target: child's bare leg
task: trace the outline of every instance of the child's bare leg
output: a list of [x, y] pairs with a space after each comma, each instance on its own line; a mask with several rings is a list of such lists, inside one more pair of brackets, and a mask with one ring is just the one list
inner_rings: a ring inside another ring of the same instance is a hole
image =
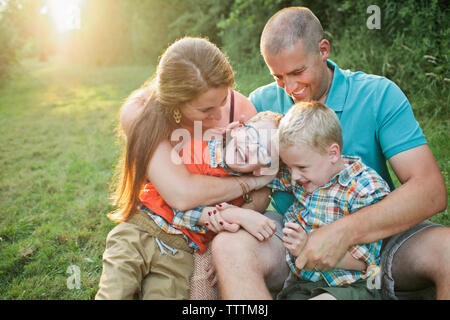
[[211, 250], [209, 245], [207, 250], [202, 254], [194, 253], [194, 270], [191, 278], [190, 285], [190, 300], [218, 300], [218, 294], [217, 285], [211, 286], [210, 282], [207, 277], [207, 267], [211, 262]]

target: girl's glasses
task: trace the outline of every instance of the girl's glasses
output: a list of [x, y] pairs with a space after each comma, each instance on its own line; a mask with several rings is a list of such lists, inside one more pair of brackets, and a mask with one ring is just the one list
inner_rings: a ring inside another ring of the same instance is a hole
[[[259, 131], [256, 128], [249, 124], [244, 123], [245, 130], [247, 141], [249, 145], [256, 145], [257, 149], [258, 162], [263, 165], [271, 165], [271, 158], [270, 153], [266, 147], [261, 144], [260, 139]], [[245, 155], [242, 154], [242, 150], [238, 147], [238, 152], [239, 152], [242, 159], [245, 159]]]

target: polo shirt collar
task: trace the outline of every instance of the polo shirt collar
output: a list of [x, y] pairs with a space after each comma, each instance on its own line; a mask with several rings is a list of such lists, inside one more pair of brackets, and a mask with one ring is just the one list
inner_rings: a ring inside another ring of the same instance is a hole
[[326, 98], [325, 103], [328, 107], [332, 109], [336, 112], [343, 111], [346, 99], [348, 86], [345, 75], [344, 74], [337, 65], [337, 64], [327, 58], [327, 64], [330, 68], [334, 69], [334, 72], [332, 81], [331, 86]]

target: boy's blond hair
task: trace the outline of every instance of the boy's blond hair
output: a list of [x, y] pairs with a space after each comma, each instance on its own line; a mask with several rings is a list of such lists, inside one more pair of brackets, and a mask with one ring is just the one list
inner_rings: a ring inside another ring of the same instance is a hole
[[294, 105], [286, 114], [280, 122], [278, 131], [280, 148], [301, 144], [314, 148], [318, 152], [322, 154], [326, 153], [332, 143], [337, 143], [342, 151], [343, 146], [342, 131], [339, 120], [334, 111], [323, 104], [323, 103], [316, 101], [310, 102], [300, 102]]

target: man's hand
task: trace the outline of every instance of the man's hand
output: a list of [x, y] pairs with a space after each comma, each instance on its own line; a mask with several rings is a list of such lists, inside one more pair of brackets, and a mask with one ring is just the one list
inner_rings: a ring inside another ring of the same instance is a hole
[[296, 266], [300, 269], [311, 271], [315, 269], [323, 272], [328, 271], [336, 267], [336, 266], [345, 255], [351, 244], [349, 240], [348, 233], [345, 228], [345, 217], [328, 225], [322, 227], [309, 233], [307, 242], [296, 259]]

